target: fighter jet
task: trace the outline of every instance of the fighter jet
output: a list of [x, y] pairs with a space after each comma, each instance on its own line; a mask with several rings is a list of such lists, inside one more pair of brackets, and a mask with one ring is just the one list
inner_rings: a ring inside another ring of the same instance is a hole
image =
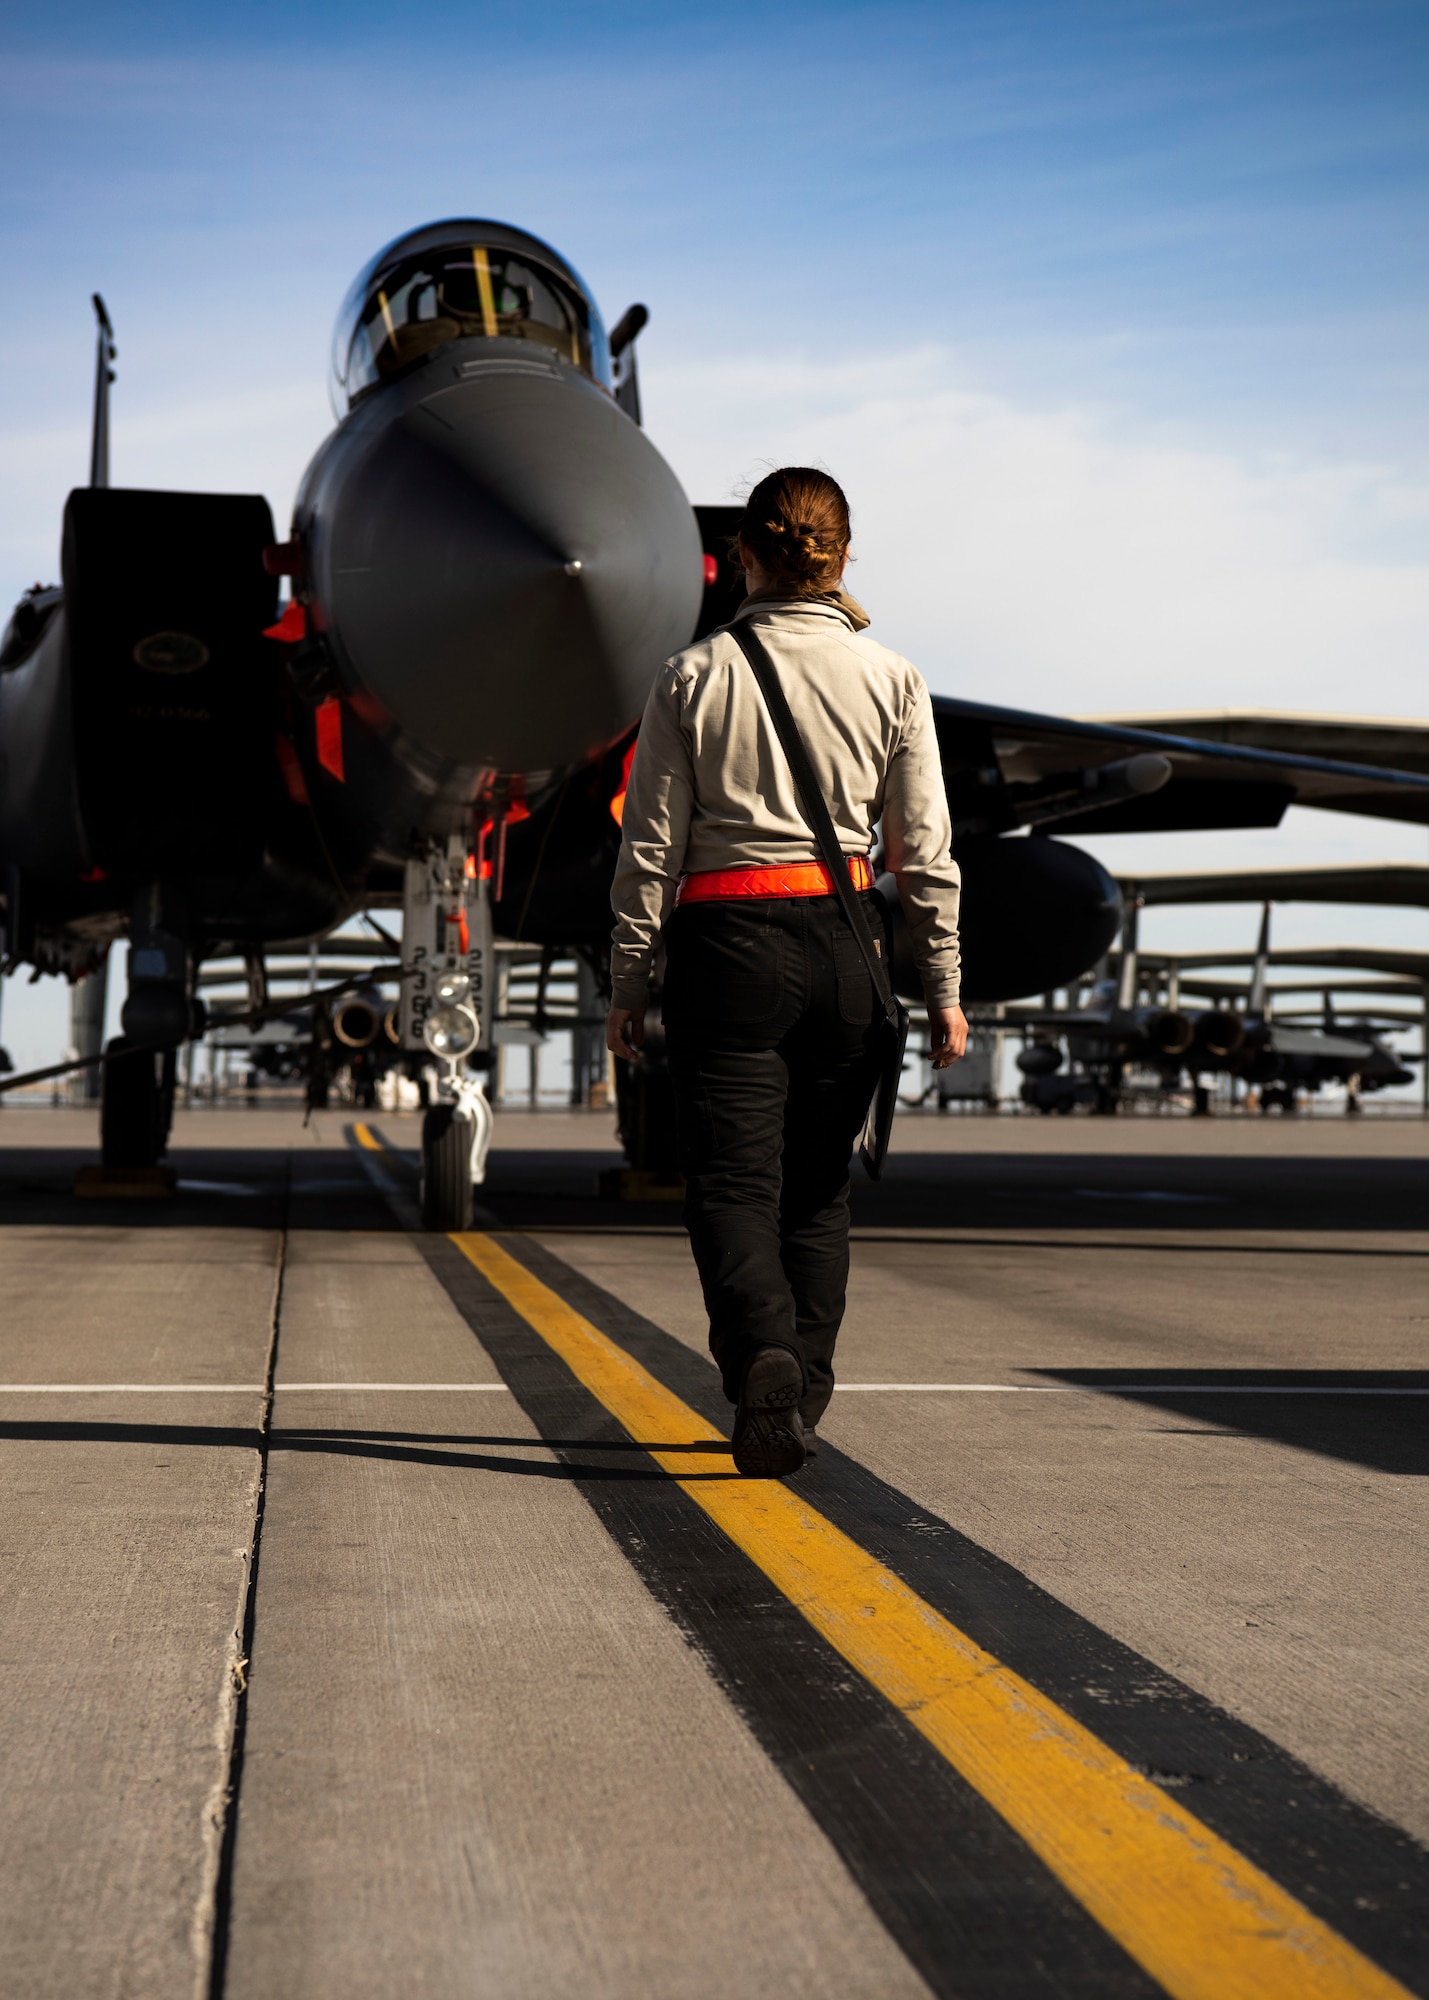
[[[1370, 1023], [1340, 1024], [1327, 994], [1320, 1026], [1311, 1028], [1272, 1017], [1268, 986], [1271, 949], [1272, 901], [1316, 901], [1422, 907], [1429, 903], [1429, 864], [1381, 862], [1149, 876], [1122, 885], [1124, 895], [1137, 905], [1263, 899], [1261, 923], [1241, 1018], [1243, 1031], [1238, 1044], [1218, 1054], [1212, 1050], [1199, 1067], [1208, 1073], [1232, 1073], [1260, 1089], [1262, 1106], [1294, 1110], [1299, 1089], [1313, 1092], [1329, 1081], [1349, 1084], [1352, 1096], [1414, 1081], [1411, 1071]], [[1423, 762], [1423, 729], [1407, 726], [1406, 762]], [[1382, 738], [1388, 724], [1365, 724]], [[1338, 719], [1336, 733], [1342, 739], [1349, 725]]]
[[[1070, 1111], [1078, 1102], [1113, 1112], [1120, 1102], [1125, 1072], [1132, 1067], [1159, 1071], [1163, 1090], [1174, 1090], [1184, 1074], [1191, 1080], [1197, 1111], [1210, 1109], [1206, 1076], [1229, 1075], [1259, 1089], [1262, 1109], [1295, 1110], [1301, 1090], [1313, 1093], [1330, 1081], [1346, 1084], [1356, 1107], [1360, 1094], [1413, 1082], [1413, 1075], [1370, 1018], [1344, 1024], [1336, 1017], [1331, 993], [1324, 990], [1321, 1024], [1311, 1027], [1273, 1013], [1269, 977], [1272, 904], [1265, 901], [1248, 983], [1183, 976], [1184, 961], [1160, 961], [1165, 1003], [1135, 1007], [1148, 968], [1137, 950], [1137, 912], [1144, 897], [1129, 893], [1116, 978], [1098, 983], [1081, 1006], [1042, 1011], [1018, 1009], [1014, 1022], [1027, 1039], [1017, 1058], [1024, 1101], [1044, 1111]], [[1279, 887], [1302, 877], [1311, 896], [1320, 888], [1319, 871], [1282, 871], [1275, 879]], [[1190, 1013], [1180, 1010], [1182, 993], [1201, 993], [1215, 1004]], [[1404, 868], [1411, 894], [1424, 886], [1416, 864]], [[1202, 886], [1225, 885], [1227, 877], [1186, 878]], [[1254, 870], [1228, 880], [1237, 885], [1261, 879]], [[1074, 1068], [1063, 1074], [1063, 1040]], [[1341, 888], [1345, 874], [1331, 870]], [[1368, 870], [1370, 888], [1380, 886]], [[1404, 982], [1401, 991], [1421, 990]]]
[[1259, 1090], [1262, 1109], [1296, 1110], [1300, 1090], [1314, 1092], [1330, 1081], [1346, 1084], [1355, 1103], [1360, 1093], [1412, 1082], [1414, 1077], [1382, 1039], [1367, 1028], [1341, 1030], [1326, 995], [1324, 1025], [1313, 1029], [1273, 1019], [1268, 980], [1272, 905], [1267, 901], [1263, 908], [1260, 932], [1245, 1004], [1239, 1046], [1222, 1057], [1201, 1064], [1202, 1071], [1233, 1074]]
[[[6, 965], [82, 978], [127, 934], [130, 972], [120, 1039], [102, 1054], [101, 1148], [112, 1166], [146, 1167], [166, 1146], [176, 1047], [200, 1029], [199, 970], [213, 956], [262, 954], [323, 936], [359, 910], [403, 908], [399, 1041], [441, 1065], [443, 1095], [424, 1127], [424, 1211], [431, 1226], [463, 1227], [492, 1127], [481, 1078], [490, 1062], [494, 934], [570, 950], [603, 967], [621, 807], [640, 713], [661, 661], [729, 616], [743, 587], [726, 547], [738, 509], [694, 507], [641, 427], [634, 343], [648, 315], [633, 306], [608, 337], [593, 294], [567, 258], [523, 229], [464, 217], [421, 227], [385, 246], [359, 274], [338, 312], [330, 372], [336, 426], [306, 471], [282, 541], [261, 496], [144, 491], [108, 485], [108, 401], [115, 341], [100, 305], [91, 483], [68, 497], [58, 584], [28, 594], [0, 643], [0, 825]], [[1118, 888], [1099, 863], [1049, 830], [1271, 824], [1292, 800], [1429, 821], [1429, 776], [939, 699], [936, 717], [965, 881], [969, 997], [1003, 999], [1064, 984], [1104, 955], [1122, 920]], [[656, 1153], [668, 1140], [656, 1041], [628, 1078], [622, 1128]]]

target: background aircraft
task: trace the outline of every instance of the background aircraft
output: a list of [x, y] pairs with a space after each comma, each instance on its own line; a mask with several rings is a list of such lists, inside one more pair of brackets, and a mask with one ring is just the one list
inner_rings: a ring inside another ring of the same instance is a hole
[[[122, 1035], [103, 1060], [102, 1151], [111, 1166], [150, 1166], [166, 1145], [177, 1046], [200, 1028], [203, 961], [240, 952], [254, 965], [252, 1019], [287, 1003], [264, 1002], [264, 953], [325, 934], [358, 910], [403, 907], [401, 1045], [444, 1061], [446, 1096], [423, 1135], [429, 1221], [460, 1227], [490, 1124], [473, 1072], [488, 1064], [492, 933], [575, 950], [601, 970], [610, 926], [607, 896], [636, 724], [659, 661], [730, 615], [743, 585], [726, 558], [735, 508], [693, 508], [641, 428], [634, 348], [645, 310], [633, 307], [608, 339], [595, 301], [571, 264], [534, 236], [474, 218], [428, 225], [389, 244], [357, 277], [338, 315], [331, 370], [337, 425], [307, 470], [282, 544], [262, 497], [118, 490], [107, 485], [112, 333], [101, 309], [91, 484], [65, 506], [61, 585], [30, 592], [0, 642], [0, 849], [7, 963], [83, 978], [123, 934], [131, 941]], [[1048, 832], [1274, 825], [1291, 802], [1429, 821], [1429, 776], [938, 698], [935, 712], [966, 890], [968, 998], [997, 1001], [1066, 984], [1103, 956], [1122, 922], [1121, 895], [1101, 864]], [[623, 1081], [622, 1130], [637, 1165], [668, 1162], [669, 1127], [657, 1038]]]
[[[1429, 866], [1415, 863], [1337, 865], [1318, 869], [1262, 869], [1149, 876], [1121, 882], [1126, 911], [1120, 949], [1109, 962], [1114, 970], [1073, 1007], [1016, 1011], [1015, 1021], [1030, 1037], [1017, 1059], [1024, 1076], [1023, 1099], [1046, 1111], [1067, 1111], [1080, 1102], [1115, 1110], [1128, 1069], [1157, 1071], [1169, 1092], [1185, 1074], [1195, 1085], [1197, 1109], [1207, 1109], [1206, 1076], [1229, 1075], [1260, 1089], [1262, 1107], [1294, 1110], [1298, 1092], [1336, 1081], [1348, 1085], [1352, 1095], [1411, 1083], [1414, 1077], [1382, 1031], [1426, 1016], [1372, 1006], [1344, 1019], [1334, 1008], [1332, 979], [1311, 987], [1323, 997], [1318, 1027], [1286, 1016], [1278, 998], [1307, 990], [1302, 984], [1271, 986], [1271, 900], [1429, 904]], [[1193, 960], [1143, 956], [1137, 949], [1138, 911], [1148, 903], [1233, 902], [1265, 897], [1259, 939], [1254, 954], [1196, 954]], [[1405, 973], [1386, 990], [1393, 996], [1429, 997], [1429, 954], [1346, 947], [1279, 953], [1281, 962]], [[1252, 970], [1248, 983], [1197, 975], [1197, 965], [1223, 965], [1248, 956]], [[1186, 1004], [1192, 995], [1214, 1003], [1201, 1009]]]

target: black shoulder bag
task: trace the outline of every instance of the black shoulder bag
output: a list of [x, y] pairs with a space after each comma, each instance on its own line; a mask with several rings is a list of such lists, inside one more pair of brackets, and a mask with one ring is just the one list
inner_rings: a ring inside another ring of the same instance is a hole
[[892, 990], [883, 953], [854, 890], [848, 866], [798, 728], [766, 647], [743, 620], [725, 628], [742, 650], [756, 678], [793, 775], [806, 821], [814, 834], [843, 913], [860, 948], [882, 1009], [879, 1075], [860, 1143], [860, 1157], [871, 1180], [881, 1179], [901, 1077], [909, 1023], [908, 1012]]

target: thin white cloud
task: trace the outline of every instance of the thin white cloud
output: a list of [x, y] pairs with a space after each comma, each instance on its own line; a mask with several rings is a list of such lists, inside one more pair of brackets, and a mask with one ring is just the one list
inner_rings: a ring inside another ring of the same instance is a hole
[[919, 662], [936, 688], [977, 698], [1076, 711], [1176, 705], [1247, 705], [1423, 714], [1429, 656], [1429, 562], [1423, 554], [1429, 487], [1388, 466], [1295, 460], [1260, 461], [1161, 443], [1096, 410], [1026, 408], [962, 380], [955, 355], [928, 348], [866, 361], [820, 364], [798, 358], [666, 371], [650, 388], [651, 426], [697, 500], [725, 498], [769, 462], [823, 462], [843, 480], [855, 507], [858, 565], [852, 576], [885, 638]]
[[[277, 528], [285, 533], [292, 497], [304, 468], [331, 425], [319, 368], [309, 378], [246, 389], [126, 409], [116, 401], [110, 439], [113, 484], [171, 491], [264, 493], [273, 505]], [[8, 474], [0, 490], [0, 541], [10, 584], [16, 591], [41, 575], [55, 578], [64, 501], [69, 490], [88, 479], [89, 431], [88, 422], [0, 434], [0, 457]]]
[[[872, 612], [876, 634], [914, 658], [938, 691], [1060, 713], [1141, 712], [1182, 704], [1424, 716], [1429, 678], [1429, 486], [1390, 466], [1284, 457], [1268, 460], [1172, 444], [1094, 407], [1039, 409], [984, 391], [945, 349], [923, 348], [873, 360], [818, 363], [799, 357], [652, 371], [646, 398], [652, 431], [696, 501], [730, 501], [772, 463], [822, 463], [844, 482], [854, 507], [857, 560], [850, 584]], [[1065, 836], [1119, 871], [1310, 865], [1334, 860], [1423, 859], [1423, 827], [1293, 809], [1279, 828], [1150, 835]], [[1429, 946], [1429, 913], [1295, 903], [1276, 910], [1276, 943]], [[1142, 924], [1147, 949], [1205, 950], [1253, 945], [1260, 912], [1249, 906], [1150, 909]]]

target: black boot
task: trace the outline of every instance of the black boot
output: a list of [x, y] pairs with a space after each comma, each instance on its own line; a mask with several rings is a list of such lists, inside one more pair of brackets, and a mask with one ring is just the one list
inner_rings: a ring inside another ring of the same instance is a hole
[[803, 1390], [802, 1369], [796, 1356], [789, 1349], [769, 1345], [755, 1351], [746, 1369], [734, 1423], [732, 1449], [737, 1471], [748, 1477], [779, 1478], [798, 1471], [804, 1465], [807, 1455], [803, 1425], [797, 1406]]

